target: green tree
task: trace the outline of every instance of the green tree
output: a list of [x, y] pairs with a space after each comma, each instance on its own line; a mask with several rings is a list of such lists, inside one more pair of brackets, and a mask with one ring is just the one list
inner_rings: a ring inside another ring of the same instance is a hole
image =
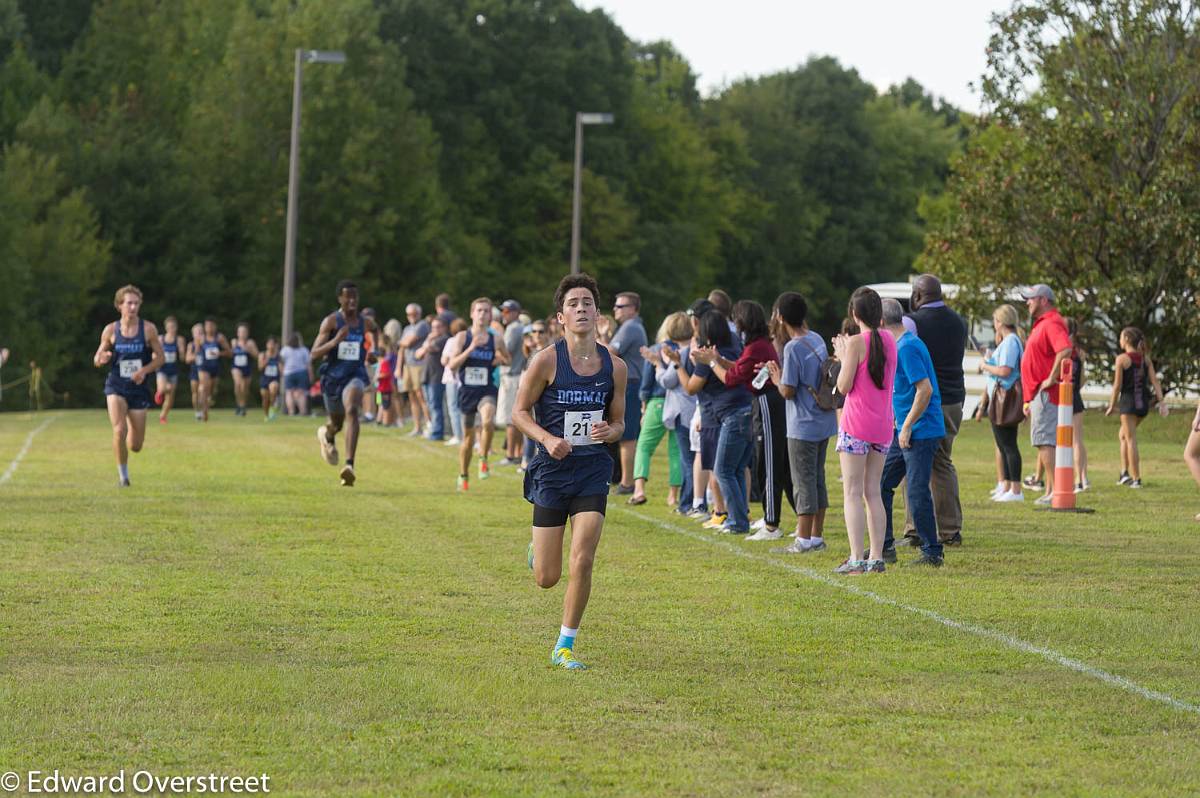
[[989, 69], [983, 87], [993, 113], [974, 131], [966, 155], [957, 162], [948, 189], [950, 201], [925, 208], [935, 223], [925, 244], [925, 266], [963, 285], [966, 297], [982, 310], [1003, 298], [1013, 285], [1044, 282], [1056, 287], [1066, 313], [1080, 319], [1085, 348], [1110, 360], [1116, 354], [1118, 329], [1130, 323], [1146, 330], [1168, 386], [1194, 384], [1200, 372], [1195, 353], [1200, 343], [1200, 309], [1196, 287], [1200, 281], [1200, 179], [1200, 37], [1196, 8], [1165, 0], [1048, 0], [1021, 3], [999, 20], [989, 48]]

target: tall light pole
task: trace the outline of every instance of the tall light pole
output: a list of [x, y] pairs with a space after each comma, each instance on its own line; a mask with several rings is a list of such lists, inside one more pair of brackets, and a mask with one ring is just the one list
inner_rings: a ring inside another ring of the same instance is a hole
[[295, 56], [293, 106], [290, 147], [288, 195], [286, 229], [283, 300], [282, 315], [282, 345], [286, 345], [293, 331], [293, 315], [295, 284], [295, 258], [298, 212], [299, 157], [302, 95], [302, 72], [304, 63], [344, 63], [346, 59], [344, 52], [296, 49]]
[[580, 246], [581, 204], [582, 200], [581, 181], [583, 142], [583, 129], [584, 125], [613, 124], [614, 116], [609, 113], [591, 113], [577, 112], [576, 117], [572, 228], [570, 267], [572, 274], [578, 274], [580, 270], [579, 256]]

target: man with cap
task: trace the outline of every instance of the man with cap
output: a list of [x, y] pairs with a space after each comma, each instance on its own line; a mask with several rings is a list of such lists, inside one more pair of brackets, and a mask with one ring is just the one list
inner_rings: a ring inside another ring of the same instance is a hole
[[[1058, 382], [1062, 362], [1071, 356], [1072, 347], [1065, 321], [1057, 310], [1054, 291], [1047, 284], [1037, 284], [1021, 292], [1021, 296], [1026, 302], [1033, 324], [1021, 362], [1021, 378], [1025, 413], [1030, 418], [1032, 445], [1037, 448], [1039, 460], [1046, 474], [1052, 477], [1054, 470], [1058, 409], [1058, 393], [1054, 387]], [[1044, 505], [1050, 503], [1053, 490], [1053, 478], [1046, 478], [1046, 493], [1035, 502]]]
[[521, 306], [517, 300], [509, 299], [500, 304], [501, 320], [504, 327], [504, 341], [511, 358], [510, 366], [500, 366], [501, 374], [497, 410], [497, 423], [506, 427], [506, 454], [499, 465], [520, 465], [523, 443], [523, 436], [519, 429], [512, 423], [512, 413], [520, 381], [526, 362], [523, 346], [523, 325], [519, 318]]
[[[931, 476], [931, 484], [939, 542], [945, 545], [961, 545], [962, 515], [957, 472], [952, 461], [952, 448], [961, 423], [963, 406], [966, 396], [963, 363], [968, 331], [965, 320], [945, 304], [940, 281], [932, 274], [922, 274], [913, 281], [910, 303], [912, 320], [915, 325], [917, 336], [927, 349], [933, 365], [939, 392], [945, 433], [934, 454]], [[910, 512], [906, 511], [906, 541], [913, 545], [921, 545]]]

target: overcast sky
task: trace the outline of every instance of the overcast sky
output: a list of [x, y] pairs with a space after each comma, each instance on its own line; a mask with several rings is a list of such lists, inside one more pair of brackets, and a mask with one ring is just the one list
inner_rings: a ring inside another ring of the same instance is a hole
[[985, 50], [991, 29], [990, 15], [1010, 8], [1011, 0], [841, 0], [576, 0], [585, 9], [603, 8], [629, 36], [639, 41], [670, 40], [690, 62], [704, 94], [740, 78], [785, 70], [803, 63], [810, 55], [831, 55], [882, 90], [911, 76], [931, 92], [968, 111], [979, 111], [980, 99], [967, 85], [978, 80], [986, 65]]

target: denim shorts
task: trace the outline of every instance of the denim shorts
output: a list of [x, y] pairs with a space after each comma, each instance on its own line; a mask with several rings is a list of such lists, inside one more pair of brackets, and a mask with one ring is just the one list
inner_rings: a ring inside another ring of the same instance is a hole
[[890, 444], [881, 445], [863, 440], [851, 435], [839, 429], [835, 451], [840, 453], [844, 452], [853, 455], [864, 456], [872, 452], [886, 454], [890, 448]]

